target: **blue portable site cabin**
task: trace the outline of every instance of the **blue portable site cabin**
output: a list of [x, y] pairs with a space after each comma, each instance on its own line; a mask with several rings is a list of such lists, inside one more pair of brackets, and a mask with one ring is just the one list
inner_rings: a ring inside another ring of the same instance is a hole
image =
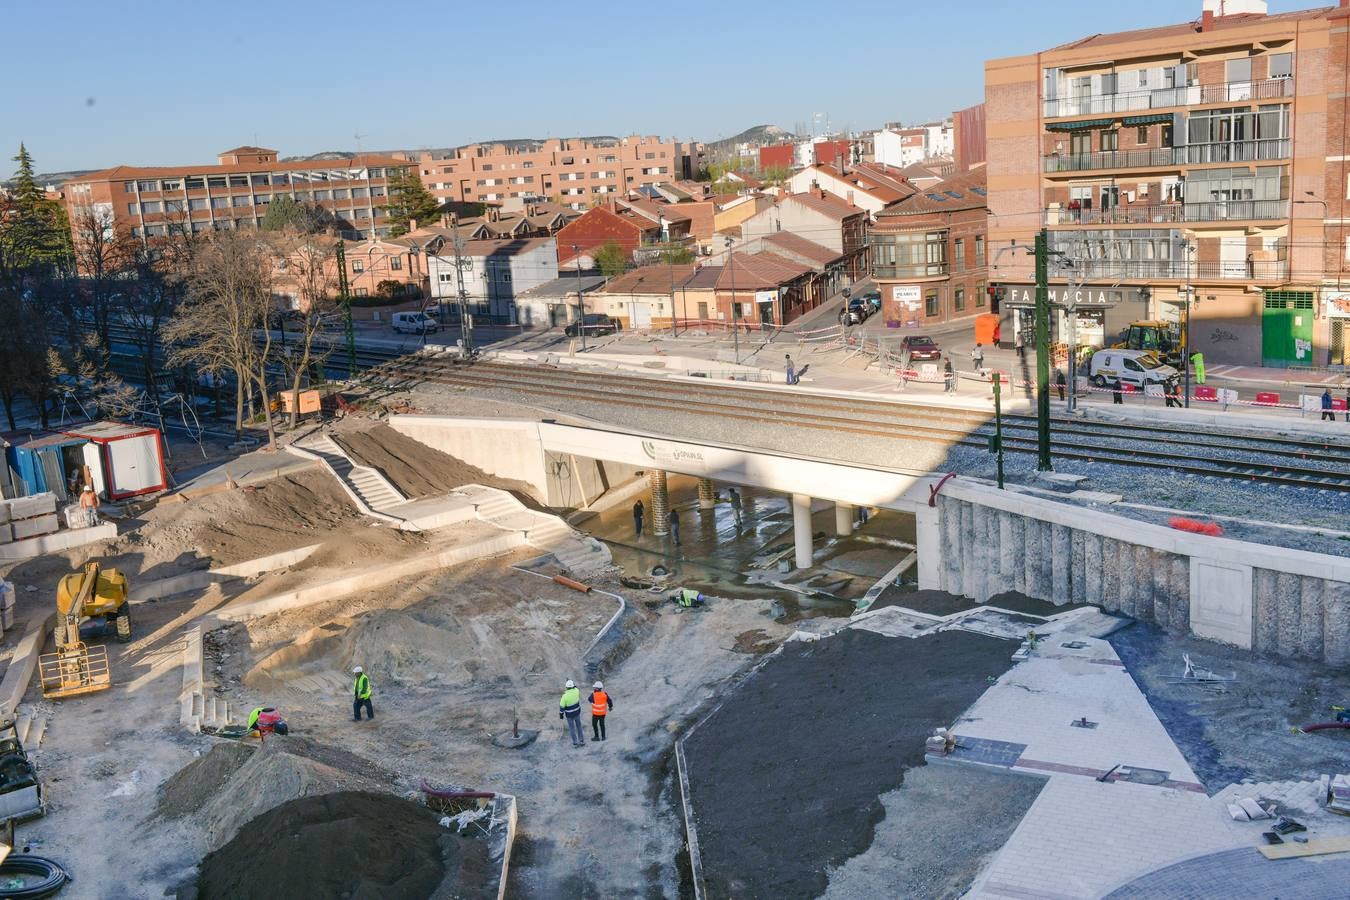
[[6, 471], [0, 481], [4, 486], [5, 496], [26, 496], [46, 492], [54, 493], [60, 503], [70, 500], [69, 484], [73, 473], [77, 473], [86, 462], [84, 446], [89, 443], [87, 439], [66, 434], [46, 432], [17, 432], [2, 435], [5, 444], [4, 459]]

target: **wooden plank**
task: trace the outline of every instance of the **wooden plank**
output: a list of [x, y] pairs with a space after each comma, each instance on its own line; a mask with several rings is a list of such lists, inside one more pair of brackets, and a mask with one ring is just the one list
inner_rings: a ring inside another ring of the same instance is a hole
[[1301, 857], [1343, 852], [1350, 852], [1350, 837], [1336, 837], [1309, 841], [1305, 844], [1289, 841], [1281, 844], [1269, 845], [1262, 845], [1257, 848], [1267, 859], [1279, 859]]

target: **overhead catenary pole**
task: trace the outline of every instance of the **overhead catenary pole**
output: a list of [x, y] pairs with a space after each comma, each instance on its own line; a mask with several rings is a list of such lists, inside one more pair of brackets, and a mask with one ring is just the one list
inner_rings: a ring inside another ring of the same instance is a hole
[[1035, 296], [1034, 319], [1036, 351], [1038, 459], [1037, 466], [1039, 471], [1051, 471], [1050, 436], [1049, 353], [1048, 231], [1043, 228], [1036, 233], [1034, 249], [1035, 271]]
[[458, 222], [458, 214], [454, 213], [452, 217], [453, 236], [452, 241], [454, 251], [456, 272], [457, 297], [461, 335], [461, 342], [465, 356], [473, 356], [473, 344], [472, 325], [467, 310], [467, 293], [463, 276], [464, 261], [462, 255], [463, 243], [459, 235]]
[[577, 330], [581, 337], [582, 343], [582, 350], [586, 351], [586, 328], [584, 308], [584, 293], [581, 280], [580, 254], [578, 245], [574, 244], [572, 246], [576, 271], [577, 283]]
[[357, 374], [356, 359], [356, 348], [345, 254], [345, 240], [339, 237], [336, 248], [336, 259], [338, 274], [339, 300], [344, 312], [344, 323], [345, 337], [348, 360], [348, 373], [350, 378], [355, 378]]

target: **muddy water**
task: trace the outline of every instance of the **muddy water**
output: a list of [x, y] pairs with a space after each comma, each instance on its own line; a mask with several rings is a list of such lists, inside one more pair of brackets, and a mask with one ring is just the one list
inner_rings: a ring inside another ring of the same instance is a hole
[[[667, 571], [666, 592], [685, 585], [715, 597], [738, 599], [773, 599], [781, 622], [817, 617], [846, 617], [854, 611], [855, 603], [874, 583], [909, 553], [913, 543], [914, 518], [888, 511], [874, 514], [866, 525], [847, 538], [834, 538], [835, 521], [833, 506], [824, 505], [811, 516], [815, 535], [815, 567], [805, 572], [791, 571], [793, 539], [789, 497], [741, 487], [739, 504], [727, 499], [727, 487], [719, 484], [719, 499], [712, 509], [699, 509], [696, 478], [673, 475], [668, 482], [672, 503], [679, 513], [680, 546], [669, 535], [653, 536], [650, 517], [644, 520], [641, 536], [635, 532], [631, 501], [581, 522], [579, 528], [604, 541], [626, 576], [650, 580], [658, 566]], [[790, 571], [780, 572], [778, 559], [786, 560]], [[650, 495], [643, 495], [642, 500], [650, 513]]]

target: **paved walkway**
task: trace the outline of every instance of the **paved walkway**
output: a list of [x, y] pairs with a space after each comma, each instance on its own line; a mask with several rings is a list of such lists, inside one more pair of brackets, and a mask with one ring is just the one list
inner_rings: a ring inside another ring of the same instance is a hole
[[1245, 847], [1195, 857], [1165, 867], [1141, 877], [1106, 895], [1106, 900], [1202, 900], [1206, 898], [1253, 898], [1257, 900], [1323, 900], [1347, 895], [1350, 882], [1350, 855], [1278, 860], [1267, 860], [1255, 848]]

